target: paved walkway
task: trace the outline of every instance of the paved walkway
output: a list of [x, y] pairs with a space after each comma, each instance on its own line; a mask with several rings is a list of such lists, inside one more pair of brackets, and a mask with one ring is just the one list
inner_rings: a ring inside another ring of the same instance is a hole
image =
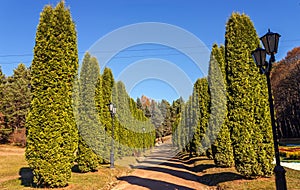
[[[281, 165], [288, 168], [296, 170], [299, 170], [300, 172], [300, 163], [295, 163], [281, 162]], [[273, 163], [275, 164], [275, 159]]]

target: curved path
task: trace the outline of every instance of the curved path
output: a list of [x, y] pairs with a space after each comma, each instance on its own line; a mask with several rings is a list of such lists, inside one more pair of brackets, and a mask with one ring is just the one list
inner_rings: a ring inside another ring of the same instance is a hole
[[119, 183], [112, 189], [117, 190], [143, 190], [147, 189], [160, 190], [177, 190], [208, 189], [216, 189], [197, 182], [199, 177], [196, 173], [189, 170], [190, 165], [182, 163], [178, 159], [174, 158], [175, 154], [176, 153], [172, 150], [172, 146], [170, 140], [161, 145], [154, 148], [150, 155], [146, 157], [136, 165], [131, 167], [135, 170], [128, 176], [119, 177], [118, 179]]

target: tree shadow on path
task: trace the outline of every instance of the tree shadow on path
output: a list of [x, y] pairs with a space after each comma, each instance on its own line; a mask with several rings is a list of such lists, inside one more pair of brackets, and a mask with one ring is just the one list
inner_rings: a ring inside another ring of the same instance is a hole
[[[129, 176], [124, 176], [117, 179], [124, 181], [128, 183], [133, 185], [145, 187], [151, 189], [189, 189], [193, 188], [197, 189], [202, 188], [208, 188], [214, 186], [218, 186], [219, 183], [236, 180], [243, 179], [243, 176], [240, 175], [231, 170], [223, 169], [217, 166], [209, 159], [205, 157], [194, 157], [190, 158], [188, 154], [181, 153], [179, 154], [175, 154], [167, 150], [171, 148], [170, 146], [161, 145], [154, 153], [141, 159], [143, 160], [137, 160], [138, 164], [134, 166], [131, 165], [131, 168], [143, 171], [144, 172], [137, 172], [137, 175], [132, 174]], [[184, 183], [185, 184], [190, 187], [185, 187]], [[150, 178], [155, 175], [155, 178]], [[150, 173], [151, 171], [156, 173]], [[130, 188], [134, 190], [134, 187]]]
[[149, 166], [151, 167], [137, 167], [142, 170], [154, 171], [163, 173], [173, 175], [171, 176], [175, 176], [179, 178], [187, 180], [192, 181], [198, 182], [197, 178], [200, 177], [196, 175], [187, 171], [177, 170], [175, 169], [177, 168], [172, 169], [168, 168], [160, 167], [159, 166], [155, 167]]
[[[201, 175], [208, 170], [214, 168], [221, 168], [214, 164], [206, 163], [201, 164], [194, 166], [195, 162], [203, 160], [210, 160], [205, 158], [193, 158], [189, 160], [187, 159], [183, 161], [178, 158], [174, 158], [167, 160], [152, 158], [154, 159], [149, 159], [142, 161], [140, 161], [138, 166], [132, 166], [133, 169], [138, 169], [150, 171], [154, 171], [163, 173], [167, 174], [183, 179], [200, 183], [209, 186], [216, 186], [220, 183], [230, 181], [239, 180], [245, 178], [243, 176], [233, 172], [221, 171], [217, 173], [211, 174], [207, 174]], [[189, 162], [191, 164], [185, 164]], [[158, 161], [161, 160], [162, 162]]]
[[180, 185], [172, 184], [174, 183], [164, 182], [165, 181], [151, 179], [143, 178], [135, 176], [125, 176], [123, 177], [119, 177], [118, 180], [126, 181], [127, 182], [133, 185], [136, 185], [144, 187], [155, 190], [157, 189], [157, 190], [161, 189], [162, 190], [172, 190], [176, 189], [185, 190], [194, 190], [191, 188], [185, 187]]
[[[177, 162], [173, 163], [175, 162], [163, 162], [148, 160], [144, 161], [138, 163], [147, 164], [155, 165], [168, 166], [174, 168], [178, 168], [185, 169], [190, 168], [186, 166], [181, 163]], [[139, 165], [141, 166], [133, 166], [131, 167], [138, 168], [144, 168], [148, 166]]]
[[194, 172], [206, 172], [204, 171], [212, 168], [220, 168], [214, 164], [200, 164], [202, 165], [198, 165], [194, 167], [191, 167], [190, 170]]
[[[174, 158], [173, 158], [169, 160], [165, 160], [161, 162], [157, 161], [158, 160], [163, 160], [161, 159], [155, 159], [155, 161], [151, 160], [139, 161], [138, 160], [136, 161], [140, 164], [146, 164], [159, 165], [168, 166], [174, 168], [179, 168], [188, 170], [194, 172], [203, 172], [208, 169], [213, 168], [217, 168], [219, 167], [214, 164], [203, 164], [195, 166], [194, 165], [195, 162], [203, 160], [208, 160], [210, 159], [200, 158], [196, 158], [183, 162], [181, 160]], [[143, 165], [138, 166], [141, 167], [143, 167]]]
[[244, 179], [244, 177], [238, 174], [231, 172], [224, 172], [220, 173], [210, 174], [206, 174], [204, 175], [199, 177], [198, 180], [201, 183], [210, 186], [216, 186], [220, 183], [224, 182], [237, 180]]

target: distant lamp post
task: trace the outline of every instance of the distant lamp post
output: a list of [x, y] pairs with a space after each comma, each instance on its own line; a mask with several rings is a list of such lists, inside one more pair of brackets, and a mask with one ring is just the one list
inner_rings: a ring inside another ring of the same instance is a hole
[[110, 103], [108, 104], [110, 113], [112, 118], [112, 136], [111, 145], [110, 160], [110, 168], [114, 168], [114, 118], [116, 113], [116, 109], [113, 104], [114, 103]]
[[[143, 152], [145, 152], [145, 138], [143, 136]], [[145, 127], [143, 127], [143, 134], [145, 134]]]
[[192, 140], [193, 136], [192, 131], [192, 118], [189, 118], [188, 122], [189, 121], [188, 127], [189, 125], [189, 158], [192, 158], [192, 147], [193, 149], [192, 144]]
[[[275, 54], [277, 53], [280, 34], [271, 32], [270, 33], [270, 29], [264, 36], [259, 39], [262, 41], [264, 48], [266, 49], [258, 48], [252, 52], [252, 56], [256, 64], [260, 69], [261, 73], [266, 75], [267, 81], [269, 101], [270, 107], [270, 111], [272, 128], [274, 145], [275, 153], [276, 165], [274, 169], [275, 174], [276, 188], [278, 190], [287, 190], [285, 174], [286, 172], [284, 168], [280, 165], [280, 160], [278, 142], [277, 131], [274, 114], [274, 109], [272, 93], [271, 86], [270, 78], [270, 74], [272, 67], [272, 63], [275, 62]], [[269, 61], [266, 61], [266, 54], [270, 55], [270, 57]]]

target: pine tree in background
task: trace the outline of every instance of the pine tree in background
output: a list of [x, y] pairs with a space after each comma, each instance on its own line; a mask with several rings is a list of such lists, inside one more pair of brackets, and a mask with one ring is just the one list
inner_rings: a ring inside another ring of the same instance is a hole
[[79, 82], [79, 99], [80, 97], [78, 114], [79, 120], [77, 124], [79, 132], [79, 139], [77, 163], [78, 163], [78, 169], [82, 172], [96, 171], [99, 161], [98, 157], [89, 146], [95, 143], [99, 137], [95, 136], [95, 133], [99, 135], [97, 131], [100, 123], [99, 118], [96, 107], [96, 89], [97, 83], [100, 77], [100, 70], [98, 62], [96, 58], [92, 57], [87, 52], [84, 57], [83, 62], [81, 68]]
[[166, 100], [165, 101], [164, 99], [160, 102], [159, 107], [164, 118], [162, 125], [161, 124], [162, 130], [162, 135], [165, 136], [170, 135], [172, 133], [171, 118], [171, 107], [170, 103]]
[[71, 170], [75, 158], [74, 154], [78, 146], [78, 131], [75, 122], [72, 106], [72, 91], [74, 79], [77, 73], [78, 65], [77, 38], [74, 24], [69, 9], [66, 9], [64, 2], [59, 2], [56, 7], [46, 6], [40, 16], [40, 20], [37, 29], [34, 51], [34, 58], [31, 67], [31, 86], [32, 96], [31, 107], [26, 119], [26, 127], [28, 131], [26, 151], [26, 158], [30, 167], [33, 171], [34, 177], [34, 181], [38, 186], [59, 187], [66, 186], [71, 176]]
[[211, 131], [213, 131], [212, 135], [214, 139], [210, 139], [213, 141], [212, 148], [212, 152], [215, 164], [219, 166], [226, 167], [230, 167], [234, 165], [234, 161], [233, 150], [230, 136], [230, 132], [227, 123], [228, 123], [227, 116], [227, 109], [226, 86], [225, 59], [225, 46], [218, 47], [215, 43], [212, 49], [209, 67], [208, 81], [209, 83], [211, 98], [211, 113], [210, 117], [211, 121], [210, 125]]
[[270, 175], [272, 172], [272, 162], [274, 155], [272, 145], [272, 139], [267, 90], [265, 76], [260, 74], [251, 57], [251, 51], [258, 47], [259, 43], [259, 39], [250, 18], [244, 14], [233, 13], [226, 24], [225, 45], [225, 64], [227, 80], [228, 108], [228, 116], [232, 142], [234, 153], [235, 166], [238, 172], [247, 177], [253, 177]]
[[4, 84], [5, 80], [5, 75], [3, 74], [1, 66], [0, 67], [0, 84]]
[[142, 111], [144, 111], [144, 115], [148, 118], [152, 117], [151, 116], [151, 113], [149, 109], [149, 107], [144, 107], [146, 108]]
[[154, 126], [155, 126], [156, 132], [156, 136], [157, 138], [161, 138], [163, 134], [163, 132], [161, 128], [162, 122], [163, 124], [164, 117], [161, 112], [161, 111], [158, 106], [158, 103], [156, 101], [152, 100], [151, 103], [150, 107], [151, 117], [151, 121]]
[[[2, 71], [1, 66], [0, 67], [0, 102], [2, 106], [3, 103], [2, 102], [4, 95], [4, 86], [6, 82], [6, 78]], [[1, 109], [0, 112], [2, 111]]]
[[25, 132], [25, 118], [29, 109], [31, 99], [31, 95], [29, 86], [30, 82], [30, 70], [26, 68], [25, 64], [19, 64], [17, 68], [14, 71], [13, 76], [7, 78], [7, 81], [4, 87], [5, 89], [5, 94], [3, 94], [1, 105], [1, 109], [5, 117], [5, 126], [13, 132], [10, 137], [10, 142], [18, 145], [25, 146], [26, 141]]
[[6, 127], [5, 122], [4, 110], [3, 106], [1, 106], [4, 102], [3, 103], [3, 98], [5, 93], [5, 89], [4, 87], [6, 82], [6, 78], [4, 74], [2, 72], [1, 65], [0, 67], [0, 143], [6, 143], [8, 140], [9, 134], [12, 132], [11, 129]]
[[140, 98], [138, 97], [136, 101], [137, 107], [138, 109], [143, 110], [143, 108], [142, 103]]

